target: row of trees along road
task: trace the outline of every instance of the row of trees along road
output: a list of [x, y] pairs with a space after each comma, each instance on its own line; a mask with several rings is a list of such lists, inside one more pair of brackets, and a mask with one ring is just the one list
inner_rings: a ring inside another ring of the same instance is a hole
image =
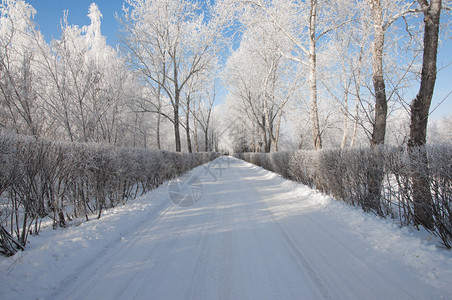
[[[178, 151], [209, 150], [219, 147], [221, 137], [225, 150], [278, 152], [283, 131], [288, 127], [289, 111], [301, 121], [307, 116], [311, 148], [322, 149], [329, 132], [342, 132], [341, 147], [362, 145], [361, 133], [379, 156], [379, 148], [387, 139], [388, 118], [392, 111], [403, 109], [411, 116], [405, 142], [411, 148], [426, 144], [426, 131], [437, 71], [436, 65], [441, 25], [446, 35], [450, 19], [451, 0], [314, 0], [304, 1], [282, 0], [227, 0], [215, 1], [125, 0], [122, 12], [118, 13], [120, 47], [112, 48], [101, 34], [101, 13], [94, 3], [89, 8], [90, 25], [82, 27], [68, 24], [67, 12], [62, 16], [60, 37], [47, 43], [33, 20], [36, 11], [23, 0], [3, 0], [1, 5], [0, 34], [0, 127], [18, 133], [61, 140], [104, 143], [170, 149]], [[417, 182], [415, 196], [416, 223], [431, 227], [428, 187], [425, 183], [426, 166], [413, 166], [413, 181]], [[224, 105], [215, 107], [217, 77], [221, 76], [228, 91]], [[369, 191], [377, 204], [381, 189], [382, 170]], [[295, 136], [304, 136], [304, 130], [295, 128]], [[412, 90], [419, 90], [416, 97], [409, 96]]]
[[[185, 128], [188, 150], [208, 150], [214, 148], [213, 106], [215, 99], [215, 79], [225, 19], [210, 6], [190, 1], [126, 1], [124, 11], [116, 17], [121, 24], [120, 47], [113, 48], [107, 44], [105, 37], [101, 33], [102, 14], [94, 3], [89, 7], [88, 14], [91, 24], [81, 27], [67, 23], [69, 11], [62, 15], [59, 38], [47, 43], [34, 20], [36, 10], [23, 0], [4, 0], [1, 4], [0, 49], [1, 91], [0, 127], [17, 133], [70, 141], [97, 142], [119, 145], [128, 145], [182, 151], [180, 126]], [[167, 141], [169, 123], [173, 125], [175, 142]]]
[[[162, 147], [161, 131], [168, 131], [167, 124], [173, 125], [175, 151], [182, 151], [181, 127], [185, 129], [186, 147], [190, 152], [193, 142], [199, 150], [199, 136], [204, 136], [204, 149], [210, 135], [215, 95], [215, 79], [231, 45], [232, 52], [222, 73], [233, 103], [229, 106], [248, 120], [256, 144], [249, 149], [277, 152], [282, 121], [287, 109], [307, 102], [313, 149], [322, 149], [324, 135], [331, 129], [330, 114], [323, 103], [326, 98], [335, 99], [335, 107], [343, 114], [342, 147], [346, 147], [350, 132], [352, 136], [351, 145], [355, 145], [358, 128], [367, 135], [372, 145], [385, 144], [388, 114], [398, 107], [405, 107], [411, 114], [410, 146], [425, 143], [427, 122], [436, 74], [436, 55], [438, 46], [441, 11], [446, 14], [445, 29], [449, 18], [449, 1], [388, 1], [376, 0], [354, 1], [299, 1], [277, 0], [219, 1], [214, 5], [203, 1], [127, 0], [122, 13], [118, 15], [120, 26], [121, 51], [108, 46], [101, 32], [101, 13], [94, 3], [89, 10], [90, 25], [81, 28], [67, 23], [67, 14], [61, 17], [61, 37], [47, 44], [33, 21], [35, 10], [24, 1], [3, 0], [1, 36], [2, 95], [1, 126], [20, 133], [61, 138], [73, 141], [94, 141], [118, 144], [125, 140], [127, 144]], [[411, 106], [405, 97], [419, 85], [419, 92]], [[147, 131], [154, 132], [155, 140], [149, 144], [146, 137], [138, 137]], [[353, 132], [349, 130], [349, 121], [353, 121]]]
[[[225, 80], [230, 92], [231, 110], [239, 110], [238, 114], [247, 115], [254, 127], [262, 129], [264, 122], [268, 128], [262, 132], [261, 145], [268, 145], [272, 119], [267, 113], [268, 103], [275, 99], [285, 105], [287, 101], [300, 102], [307, 98], [310, 123], [312, 149], [322, 149], [322, 136], [327, 132], [329, 115], [321, 111], [318, 101], [327, 98], [335, 99], [343, 113], [343, 148], [346, 144], [349, 122], [353, 120], [354, 126], [352, 140], [356, 140], [357, 126], [367, 134], [371, 146], [385, 144], [388, 114], [398, 108], [405, 107], [411, 114], [410, 146], [426, 143], [426, 128], [436, 74], [436, 55], [438, 47], [441, 11], [446, 15], [445, 30], [449, 27], [450, 1], [385, 1], [379, 0], [349, 1], [275, 1], [251, 0], [239, 2], [240, 12], [238, 17], [244, 31], [240, 45], [229, 58], [226, 67]], [[420, 92], [410, 106], [407, 96], [418, 87]], [[276, 150], [278, 146], [262, 147], [263, 151]], [[276, 113], [281, 105], [275, 105]], [[422, 110], [424, 115], [416, 116]], [[355, 105], [349, 108], [353, 100]]]
[[[123, 27], [121, 38], [126, 50], [131, 53], [131, 61], [133, 68], [141, 74], [147, 88], [151, 89], [153, 97], [141, 106], [141, 110], [155, 113], [169, 120], [174, 126], [175, 145], [176, 151], [181, 151], [180, 125], [185, 127], [188, 147], [188, 151], [192, 153], [190, 123], [190, 116], [195, 119], [203, 113], [196, 113], [196, 99], [200, 97], [207, 98], [209, 115], [213, 104], [211, 99], [214, 86], [211, 78], [215, 76], [217, 60], [225, 41], [223, 31], [228, 21], [215, 11], [215, 7], [203, 2], [183, 0], [179, 1], [146, 1], [126, 0], [131, 9], [126, 9], [123, 16], [120, 20]], [[163, 96], [170, 101], [172, 111], [168, 113], [162, 109], [162, 100]], [[185, 112], [185, 122], [181, 125], [179, 116], [182, 105]], [[208, 128], [210, 116], [200, 122], [204, 128]], [[159, 145], [159, 134], [157, 130], [157, 142]], [[207, 133], [205, 139], [207, 145]]]
[[[348, 119], [354, 119], [355, 129], [359, 123], [369, 137], [370, 145], [375, 148], [375, 155], [381, 155], [379, 146], [385, 143], [389, 105], [408, 106], [403, 93], [408, 89], [415, 89], [415, 78], [419, 79], [420, 83], [417, 95], [409, 106], [411, 117], [408, 146], [413, 148], [425, 145], [428, 119], [437, 73], [437, 55], [440, 32], [440, 12], [450, 13], [449, 1], [434, 0], [398, 1], [373, 0], [359, 1], [283, 1], [250, 0], [241, 2], [242, 12], [239, 18], [245, 29], [241, 44], [228, 60], [225, 78], [232, 94], [229, 100], [231, 109], [240, 115], [246, 115], [254, 130], [250, 133], [251, 148], [239, 143], [238, 147], [247, 150], [276, 151], [282, 111], [289, 98], [301, 96], [291, 91], [305, 86], [308, 91], [310, 126], [312, 133], [312, 145], [314, 149], [322, 149], [322, 131], [318, 108], [319, 88], [340, 102], [344, 113], [343, 148], [348, 134]], [[413, 195], [416, 224], [421, 224], [427, 228], [433, 228], [431, 197], [428, 181], [427, 153], [423, 165], [412, 165]], [[370, 200], [366, 209], [382, 214], [378, 206], [384, 173], [383, 166], [371, 176], [369, 190]], [[348, 109], [349, 101], [352, 96], [356, 102], [356, 109], [354, 113]], [[358, 118], [360, 109], [364, 112], [365, 119]], [[288, 65], [295, 66], [293, 71]], [[243, 130], [239, 134], [247, 134]]]

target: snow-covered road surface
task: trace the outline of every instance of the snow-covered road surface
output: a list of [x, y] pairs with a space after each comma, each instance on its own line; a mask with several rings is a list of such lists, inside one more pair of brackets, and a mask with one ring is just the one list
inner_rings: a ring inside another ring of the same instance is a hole
[[36, 237], [27, 252], [16, 257], [16, 265], [5, 269], [11, 259], [1, 261], [0, 298], [91, 299], [439, 299], [450, 299], [452, 278], [450, 253], [388, 223], [337, 202], [305, 187], [237, 159], [223, 157], [210, 164], [210, 168], [200, 167], [191, 172], [198, 175], [203, 191], [201, 198], [193, 206], [183, 207], [173, 204], [169, 199], [164, 186], [132, 204], [110, 211], [105, 217], [56, 234], [50, 231], [40, 242]]

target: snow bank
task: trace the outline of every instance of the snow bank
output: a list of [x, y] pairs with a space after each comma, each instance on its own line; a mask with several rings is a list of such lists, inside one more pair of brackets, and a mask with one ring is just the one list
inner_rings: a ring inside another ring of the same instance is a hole
[[26, 251], [17, 253], [13, 256], [8, 258], [0, 256], [0, 275], [2, 283], [0, 289], [0, 299], [35, 299], [44, 290], [50, 293], [66, 282], [70, 282], [73, 277], [63, 278], [64, 274], [77, 274], [81, 272], [79, 268], [96, 262], [97, 259], [105, 254], [109, 247], [125, 241], [124, 237], [130, 235], [139, 230], [140, 226], [150, 219], [156, 218], [162, 210], [166, 209], [170, 204], [167, 192], [167, 183], [145, 195], [124, 205], [107, 210], [101, 219], [95, 219], [82, 223], [78, 226], [53, 230], [51, 226], [44, 228], [38, 236], [30, 236]]
[[[415, 273], [422, 274], [422, 280], [428, 284], [443, 291], [448, 295], [452, 295], [452, 252], [444, 247], [439, 238], [423, 229], [418, 230], [412, 226], [401, 227], [391, 219], [385, 219], [372, 214], [365, 213], [361, 210], [316, 191], [298, 183], [285, 179], [279, 175], [247, 162], [250, 167], [260, 171], [268, 179], [272, 179], [292, 194], [301, 200], [296, 206], [300, 210], [299, 214], [305, 212], [307, 208], [323, 210], [329, 218], [336, 220], [340, 226], [346, 228], [358, 238], [365, 238], [373, 249], [390, 256], [412, 268]], [[330, 229], [334, 235], [334, 228]]]
[[[88, 218], [88, 214], [96, 213], [99, 219], [104, 209], [114, 207], [136, 197], [185, 172], [210, 161], [219, 156], [219, 153], [181, 153], [132, 148], [120, 148], [109, 145], [90, 143], [59, 143], [48, 140], [16, 135], [0, 133], [0, 224], [24, 246], [29, 234], [38, 234], [40, 229], [39, 225], [42, 218], [49, 217], [53, 219], [55, 227], [66, 226], [67, 221], [74, 218]], [[6, 248], [8, 254], [16, 252]], [[1, 238], [0, 246], [6, 245]]]
[[[308, 276], [316, 289], [316, 280], [321, 280], [325, 295], [360, 295], [373, 288], [371, 284], [364, 287], [355, 285], [349, 279], [361, 281], [361, 273], [349, 273], [356, 271], [365, 272], [363, 280], [369, 284], [375, 278], [379, 279], [377, 287], [387, 284], [389, 278], [402, 280], [406, 285], [405, 275], [424, 281], [427, 286], [411, 287], [423, 292], [414, 298], [422, 298], [432, 286], [438, 293], [432, 293], [430, 299], [452, 296], [452, 253], [441, 247], [435, 237], [408, 227], [400, 228], [390, 220], [382, 219], [340, 202], [298, 183], [287, 180], [278, 175], [251, 164], [236, 160], [227, 169], [209, 170], [199, 167], [192, 171], [198, 175], [204, 186], [203, 199], [191, 208], [177, 207], [170, 201], [166, 184], [133, 201], [106, 211], [103, 218], [87, 222], [70, 228], [53, 230], [49, 227], [44, 228], [39, 236], [31, 236], [26, 250], [8, 258], [0, 256], [0, 299], [31, 299], [73, 291], [75, 281], [82, 285], [93, 280], [87, 273], [118, 272], [114, 268], [115, 260], [130, 252], [141, 253], [137, 247], [146, 245], [147, 268], [138, 268], [128, 271], [141, 280], [131, 280], [133, 292], [143, 298], [147, 295], [140, 287], [149, 292], [185, 295], [196, 292], [197, 298], [211, 296], [222, 289], [232, 295], [252, 298], [256, 295], [276, 299], [280, 296], [303, 292], [297, 278]], [[397, 287], [397, 281], [385, 291], [379, 289], [376, 294], [368, 295], [370, 299], [377, 299], [396, 291], [404, 295], [404, 286]], [[119, 263], [127, 270], [127, 257]], [[295, 266], [300, 257], [307, 259], [301, 265]], [[388, 261], [400, 263], [393, 267]], [[104, 280], [114, 285], [107, 276]], [[136, 238], [143, 243], [134, 244]], [[209, 172], [217, 172], [214, 178]], [[112, 260], [111, 265], [102, 264]], [[291, 291], [280, 288], [288, 286]], [[360, 263], [361, 267], [355, 267], [355, 263]], [[334, 262], [336, 269], [330, 268]], [[400, 265], [407, 266], [402, 271]]]
[[[400, 220], [401, 225], [412, 224], [416, 218], [421, 218], [426, 224], [432, 224], [432, 232], [441, 238], [442, 243], [449, 248], [452, 244], [451, 210], [452, 180], [452, 147], [448, 143], [415, 148], [405, 148], [388, 146], [375, 148], [361, 148], [327, 149], [316, 151], [297, 151], [266, 153], [239, 153], [234, 156], [249, 162], [316, 189], [344, 202], [361, 207], [366, 211]], [[419, 210], [419, 205], [415, 207], [416, 196], [424, 190], [414, 183], [413, 174], [428, 180], [427, 187], [431, 196], [429, 204], [431, 220], [423, 220], [429, 218], [413, 213]]]

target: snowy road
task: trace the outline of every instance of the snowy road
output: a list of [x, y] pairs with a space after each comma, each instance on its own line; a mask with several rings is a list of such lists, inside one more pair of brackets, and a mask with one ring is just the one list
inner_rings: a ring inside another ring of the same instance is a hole
[[[349, 212], [348, 208], [336, 205], [328, 198], [297, 184], [284, 180], [273, 174], [239, 160], [222, 158], [221, 163], [212, 164], [209, 170], [201, 168], [196, 169], [203, 188], [202, 198], [194, 205], [189, 207], [176, 206], [167, 199], [164, 205], [117, 241], [108, 245], [95, 257], [88, 259], [80, 259], [80, 264], [68, 273], [60, 269], [60, 281], [44, 298], [49, 299], [434, 299], [449, 298], [448, 291], [432, 287], [423, 276], [430, 276], [399, 260], [400, 255], [380, 246], [373, 239], [372, 227], [367, 232], [360, 221], [358, 230], [351, 230], [355, 225], [349, 223], [340, 211]], [[362, 212], [354, 210], [349, 216], [361, 216]], [[450, 256], [445, 261], [450, 264]]]

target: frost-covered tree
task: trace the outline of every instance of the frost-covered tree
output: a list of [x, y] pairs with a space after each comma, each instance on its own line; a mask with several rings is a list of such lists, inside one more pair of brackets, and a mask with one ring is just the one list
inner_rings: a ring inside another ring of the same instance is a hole
[[[284, 0], [274, 1], [252, 0], [244, 2], [262, 11], [274, 25], [280, 29], [293, 44], [293, 48], [288, 52], [283, 52], [285, 56], [301, 64], [300, 70], [304, 69], [309, 93], [309, 111], [311, 123], [312, 137], [314, 148], [318, 149], [322, 148], [322, 141], [321, 137], [322, 131], [319, 117], [318, 98], [318, 55], [321, 50], [322, 42], [327, 41], [330, 33], [339, 28], [348, 21], [349, 15], [350, 1], [323, 1], [319, 0], [301, 1], [288, 1]], [[253, 22], [260, 22], [256, 18]]]
[[438, 120], [433, 120], [428, 123], [428, 132], [427, 136], [428, 138], [428, 143], [434, 144], [441, 143], [445, 143], [452, 144], [452, 115], [448, 115]]
[[101, 33], [101, 14], [96, 4], [92, 4], [89, 9], [91, 24], [82, 28], [67, 23], [67, 13], [63, 16], [60, 38], [52, 41], [51, 46], [41, 48], [44, 57], [45, 73], [47, 84], [45, 97], [48, 113], [55, 119], [67, 138], [72, 141], [86, 141], [106, 142], [114, 144], [118, 143], [118, 135], [124, 122], [121, 118], [126, 99], [133, 98], [130, 73], [127, 69], [124, 61], [116, 50], [106, 44], [105, 38]]
[[[180, 114], [182, 96], [192, 78], [210, 66], [215, 59], [217, 54], [221, 49], [219, 41], [222, 36], [224, 20], [218, 19], [210, 2], [156, 0], [126, 0], [128, 6], [124, 8], [124, 14], [120, 20], [123, 26], [122, 40], [132, 60], [132, 66], [144, 76], [148, 84], [154, 86], [156, 97], [153, 101], [154, 105], [149, 111], [155, 111], [172, 122], [174, 126], [175, 146], [176, 151], [181, 151]], [[172, 115], [162, 113], [159, 99], [163, 92], [169, 100], [172, 107]]]
[[[391, 34], [391, 26], [398, 20], [411, 12], [415, 2], [402, 0], [395, 1], [383, 0], [367, 0], [367, 7], [363, 8], [362, 22], [363, 26], [363, 34], [371, 39], [371, 47], [372, 58], [371, 62], [372, 68], [372, 72], [373, 96], [375, 100], [374, 110], [374, 114], [371, 120], [372, 125], [371, 144], [374, 145], [384, 144], [385, 140], [388, 110], [388, 104], [390, 97], [387, 90], [386, 83], [390, 69], [383, 67], [390, 65], [389, 57], [385, 52], [390, 52], [386, 43], [390, 40], [399, 39], [403, 37], [399, 34]], [[398, 45], [392, 43], [391, 47], [397, 48]], [[370, 21], [369, 24], [366, 20]]]
[[[197, 121], [194, 123], [198, 124], [203, 134], [204, 144], [203, 151], [214, 151], [214, 144], [212, 138], [211, 140], [212, 133], [215, 129], [213, 125], [213, 113], [214, 105], [216, 98], [216, 90], [214, 82], [210, 85], [206, 85], [203, 93], [201, 97], [199, 97], [193, 112], [194, 118]], [[194, 129], [196, 133], [197, 127], [195, 124]], [[198, 140], [197, 136], [195, 139]]]
[[242, 114], [247, 116], [257, 131], [259, 148], [264, 152], [277, 151], [283, 113], [286, 104], [291, 99], [297, 87], [297, 75], [292, 62], [282, 55], [281, 50], [290, 47], [289, 41], [279, 28], [270, 23], [265, 23], [255, 26], [249, 27], [243, 35], [240, 46], [229, 58], [224, 75], [224, 81], [228, 86], [232, 101], [237, 101], [236, 106], [241, 110]]
[[[418, 1], [424, 17], [423, 61], [419, 91], [416, 97], [411, 104], [411, 115], [410, 136], [409, 147], [414, 148], [424, 146], [427, 140], [427, 129], [429, 113], [435, 85], [437, 73], [437, 56], [439, 41], [440, 19], [442, 7], [442, 0], [420, 0]], [[422, 225], [428, 229], [434, 229], [433, 206], [433, 201], [429, 184], [428, 164], [427, 152], [422, 152], [422, 158], [417, 160], [416, 165], [413, 166], [413, 171], [412, 178], [414, 185], [413, 195], [415, 223]]]
[[418, 0], [420, 8], [424, 16], [424, 28], [423, 51], [423, 61], [419, 91], [416, 97], [411, 104], [411, 118], [410, 145], [415, 146], [423, 145], [426, 143], [428, 118], [437, 74], [437, 55], [439, 43], [440, 18], [442, 7], [442, 0], [433, 0], [429, 1], [423, 0]]
[[39, 136], [44, 129], [44, 115], [41, 109], [41, 105], [38, 98], [38, 91], [41, 84], [38, 71], [38, 63], [39, 57], [35, 41], [43, 42], [43, 37], [36, 28], [33, 18], [36, 12], [32, 6], [21, 0], [4, 0], [0, 5], [0, 123], [0, 127], [12, 130], [18, 133], [29, 134], [35, 136]]

